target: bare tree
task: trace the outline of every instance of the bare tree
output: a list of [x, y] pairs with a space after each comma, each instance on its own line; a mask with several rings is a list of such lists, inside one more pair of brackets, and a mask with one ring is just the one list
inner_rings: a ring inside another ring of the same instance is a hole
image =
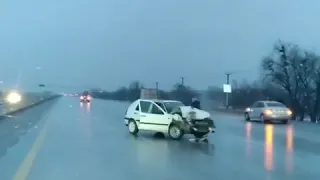
[[308, 113], [312, 121], [316, 120], [319, 103], [317, 91], [319, 78], [318, 72], [319, 68], [318, 63], [319, 59], [314, 53], [307, 51], [303, 50], [296, 45], [288, 43], [280, 42], [275, 45], [273, 53], [266, 57], [262, 61], [262, 66], [263, 72], [265, 76], [265, 80], [272, 84], [281, 88], [286, 91], [289, 97], [291, 107], [293, 108], [295, 113], [298, 114], [301, 120], [304, 118], [305, 113]]

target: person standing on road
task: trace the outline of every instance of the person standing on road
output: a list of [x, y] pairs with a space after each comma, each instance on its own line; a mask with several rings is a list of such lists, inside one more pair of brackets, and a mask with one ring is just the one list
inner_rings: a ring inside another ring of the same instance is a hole
[[192, 99], [191, 107], [199, 109], [201, 109], [201, 107], [200, 102], [198, 98], [195, 97], [193, 98]]

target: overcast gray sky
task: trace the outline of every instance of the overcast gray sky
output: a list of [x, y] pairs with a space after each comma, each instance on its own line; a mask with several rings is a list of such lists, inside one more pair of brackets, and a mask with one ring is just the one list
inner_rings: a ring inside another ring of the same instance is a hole
[[186, 76], [185, 83], [199, 89], [203, 89], [210, 85], [221, 85], [225, 80], [224, 72], [233, 71], [232, 79], [240, 79], [245, 78], [252, 80], [258, 76], [260, 58], [270, 51], [273, 43], [279, 38], [298, 43], [307, 48], [315, 50], [319, 50], [320, 26], [318, 22], [320, 2], [313, 0], [190, 0], [46, 0], [29, 0], [25, 1], [17, 0], [2, 0], [0, 4], [0, 80], [4, 82], [2, 86], [8, 87], [18, 82], [26, 89], [31, 89], [36, 83], [45, 83], [55, 85], [65, 85], [77, 87], [92, 85], [103, 88], [114, 89], [133, 80], [139, 79], [147, 86], [154, 86], [154, 81], [159, 81], [162, 88], [169, 89], [175, 82], [180, 81], [180, 76]]

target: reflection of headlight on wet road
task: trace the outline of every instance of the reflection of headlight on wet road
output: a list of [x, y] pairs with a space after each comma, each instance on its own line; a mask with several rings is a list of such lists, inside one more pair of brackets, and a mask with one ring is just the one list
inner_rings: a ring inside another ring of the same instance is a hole
[[7, 95], [6, 100], [7, 101], [11, 104], [19, 103], [22, 99], [21, 95], [18, 93], [16, 92], [12, 92]]

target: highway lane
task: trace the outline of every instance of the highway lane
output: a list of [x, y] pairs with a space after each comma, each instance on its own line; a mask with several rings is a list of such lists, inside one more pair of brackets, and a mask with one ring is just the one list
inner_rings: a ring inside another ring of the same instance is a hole
[[319, 178], [320, 152], [319, 143], [312, 137], [316, 132], [306, 133], [307, 125], [302, 130], [293, 125], [266, 125], [258, 123], [245, 123], [240, 117], [217, 113], [213, 115], [217, 122], [218, 132], [210, 137], [210, 144], [199, 144], [188, 141], [188, 136], [179, 142], [154, 137], [149, 133], [140, 133], [138, 137], [131, 136], [124, 125], [123, 118], [128, 104], [119, 102], [105, 101], [95, 99], [90, 105], [80, 104], [78, 98], [62, 97], [49, 112], [45, 119], [40, 118], [44, 125], [40, 126], [38, 134], [33, 143], [26, 143], [20, 147], [24, 149], [29, 148], [29, 152], [24, 154], [25, 158], [16, 168], [16, 172], [11, 175], [16, 180], [54, 180], [58, 179], [77, 180], [96, 179], [94, 180], [111, 179], [121, 180], [128, 179], [144, 179], [151, 178], [155, 180], [167, 180], [178, 179], [193, 180], [199, 177], [222, 179], [244, 179], [248, 180], [267, 179], [288, 179], [296, 180], [305, 179], [311, 180]]
[[45, 117], [52, 107], [58, 100], [52, 100], [40, 105], [13, 115], [11, 116], [2, 117], [0, 120], [0, 179], [3, 180], [12, 179], [12, 174], [14, 174], [18, 166], [22, 161], [29, 150], [32, 144], [38, 135], [39, 131], [43, 125]]

